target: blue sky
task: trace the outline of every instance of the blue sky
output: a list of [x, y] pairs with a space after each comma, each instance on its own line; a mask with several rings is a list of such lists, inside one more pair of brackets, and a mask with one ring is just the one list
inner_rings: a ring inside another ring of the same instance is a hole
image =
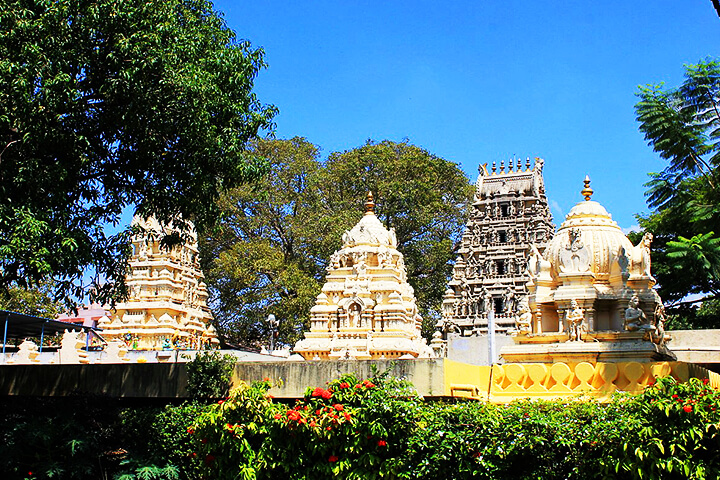
[[646, 212], [643, 183], [647, 181], [647, 172], [663, 170], [665, 163], [648, 147], [637, 127], [633, 108], [638, 85], [663, 82], [672, 87], [682, 82], [683, 65], [719, 54], [720, 21], [709, 0], [676, 0], [583, 2], [579, 1], [361, 1], [347, 0], [298, 2], [261, 0], [253, 2], [220, 1], [214, 2], [239, 37], [265, 49], [268, 66], [257, 79], [256, 91], [261, 101], [278, 106], [277, 137], [303, 136], [322, 148], [323, 154], [358, 147], [368, 139], [400, 141], [405, 138], [439, 156], [458, 163], [474, 182], [479, 164], [516, 157], [544, 157], [546, 189], [557, 225], [580, 197], [584, 175], [589, 173], [595, 193], [593, 199], [602, 202], [623, 229], [636, 224], [634, 214]]

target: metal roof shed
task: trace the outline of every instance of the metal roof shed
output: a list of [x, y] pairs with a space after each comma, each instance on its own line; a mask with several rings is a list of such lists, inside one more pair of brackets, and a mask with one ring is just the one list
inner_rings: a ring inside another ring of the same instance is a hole
[[96, 335], [101, 338], [96, 329], [92, 327], [79, 325], [15, 312], [0, 310], [0, 325], [3, 325], [3, 340], [2, 353], [5, 354], [5, 350], [8, 339], [32, 337], [40, 337], [40, 343], [39, 350], [42, 351], [43, 341], [45, 333], [53, 334], [56, 333], [61, 333], [67, 330], [82, 329], [88, 336], [88, 340], [91, 333]]

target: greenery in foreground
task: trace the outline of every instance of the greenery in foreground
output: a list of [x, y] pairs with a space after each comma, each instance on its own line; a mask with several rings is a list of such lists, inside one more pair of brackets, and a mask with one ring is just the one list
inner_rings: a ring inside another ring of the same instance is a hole
[[720, 394], [698, 379], [679, 385], [671, 378], [661, 379], [639, 396], [616, 396], [609, 405], [588, 401], [520, 401], [507, 405], [490, 405], [474, 401], [453, 403], [423, 401], [407, 382], [381, 374], [365, 381], [346, 374], [323, 387], [309, 388], [304, 398], [293, 404], [276, 403], [267, 393], [270, 381], [239, 385], [227, 398], [206, 404], [196, 402], [161, 408], [122, 408], [99, 398], [74, 400], [57, 409], [60, 399], [23, 402], [4, 409], [0, 425], [0, 452], [6, 468], [3, 478], [152, 479], [361, 479], [384, 478], [413, 479], [586, 479], [590, 478], [711, 479], [720, 476], [720, 411]]

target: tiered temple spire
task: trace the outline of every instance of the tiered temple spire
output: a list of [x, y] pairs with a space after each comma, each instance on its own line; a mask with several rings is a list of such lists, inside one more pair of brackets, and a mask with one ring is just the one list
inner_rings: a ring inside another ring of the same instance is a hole
[[[437, 326], [444, 330], [459, 330], [464, 334], [487, 332], [487, 315], [490, 310], [494, 311], [498, 332], [509, 331], [515, 327], [515, 316], [526, 295], [525, 283], [529, 280], [527, 273], [527, 260], [533, 248], [541, 252], [555, 230], [546, 198], [542, 173], [544, 161], [537, 157], [532, 170], [530, 158], [526, 158], [525, 169], [522, 168], [522, 159], [508, 159], [509, 169], [505, 170], [505, 162], [501, 160], [499, 173], [493, 161], [491, 172], [487, 171], [487, 164], [480, 166], [471, 216], [464, 233], [451, 280], [443, 302], [443, 318]], [[511, 170], [513, 165], [517, 166], [516, 171]]]

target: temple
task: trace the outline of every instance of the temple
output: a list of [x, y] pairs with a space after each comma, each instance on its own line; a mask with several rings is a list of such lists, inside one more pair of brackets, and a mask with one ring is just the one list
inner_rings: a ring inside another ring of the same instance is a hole
[[573, 207], [543, 253], [534, 248], [528, 262], [528, 299], [517, 316], [515, 344], [502, 349], [501, 354], [505, 362], [645, 362], [674, 360], [674, 356], [664, 345], [669, 340], [664, 331], [664, 312], [661, 299], [653, 288], [655, 281], [650, 272], [650, 244], [653, 236], [647, 232], [637, 246], [632, 244], [601, 204], [591, 199], [590, 179], [586, 177], [582, 194], [585, 199]]
[[487, 164], [480, 166], [470, 219], [463, 235], [453, 274], [443, 301], [443, 319], [437, 324], [440, 330], [452, 330], [463, 335], [487, 333], [487, 312], [494, 311], [497, 332], [510, 332], [514, 327], [517, 310], [526, 293], [526, 284], [529, 279], [526, 269], [527, 259], [531, 253], [531, 243], [541, 253], [555, 229], [546, 198], [542, 173], [544, 161], [536, 157], [533, 168], [528, 157], [523, 168], [522, 159], [508, 161], [507, 170], [504, 162], [500, 162], [499, 172], [494, 162], [491, 171], [487, 171]]
[[433, 352], [421, 336], [421, 318], [418, 312], [413, 289], [407, 282], [407, 277], [402, 253], [397, 250], [397, 240], [393, 229], [387, 230], [375, 214], [372, 193], [369, 193], [365, 206], [365, 214], [359, 222], [342, 236], [342, 248], [331, 255], [326, 281], [311, 310], [310, 329], [302, 340], [296, 343], [294, 350], [307, 360], [350, 359], [383, 359], [433, 357]]
[[145, 220], [136, 215], [132, 223], [140, 228], [140, 233], [134, 236], [132, 242], [133, 252], [129, 261], [129, 271], [125, 279], [129, 294], [128, 300], [115, 306], [114, 312], [102, 318], [99, 323], [104, 338], [109, 341], [122, 340], [129, 349], [159, 350], [175, 348], [192, 349], [213, 348], [219, 344], [214, 327], [210, 324], [212, 316], [206, 302], [208, 294], [199, 262], [196, 233], [191, 232], [189, 241], [168, 250], [159, 244], [164, 234], [172, 232], [171, 227], [162, 227], [153, 216]]

